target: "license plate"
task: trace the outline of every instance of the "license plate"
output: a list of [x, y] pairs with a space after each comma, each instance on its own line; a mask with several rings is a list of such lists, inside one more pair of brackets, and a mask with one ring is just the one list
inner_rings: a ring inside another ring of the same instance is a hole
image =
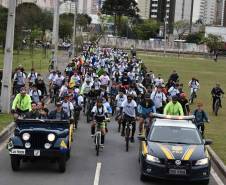
[[184, 169], [169, 169], [169, 174], [172, 175], [186, 175], [186, 170]]
[[39, 155], [40, 157], [40, 150], [34, 150], [34, 156], [38, 157]]
[[9, 153], [13, 155], [25, 155], [25, 149], [12, 149]]

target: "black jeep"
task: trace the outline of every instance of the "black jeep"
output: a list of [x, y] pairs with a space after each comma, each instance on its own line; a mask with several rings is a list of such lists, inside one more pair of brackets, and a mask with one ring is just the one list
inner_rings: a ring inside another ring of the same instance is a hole
[[61, 172], [65, 172], [66, 168], [66, 161], [70, 158], [71, 144], [73, 140], [73, 127], [68, 121], [48, 120], [38, 120], [25, 119], [21, 120], [17, 120], [15, 129], [14, 134], [9, 140], [7, 148], [8, 148], [11, 159], [11, 165], [13, 171], [17, 171], [20, 169], [20, 165], [21, 161], [26, 161], [30, 160], [32, 161], [36, 159], [47, 158], [58, 163], [60, 173]]

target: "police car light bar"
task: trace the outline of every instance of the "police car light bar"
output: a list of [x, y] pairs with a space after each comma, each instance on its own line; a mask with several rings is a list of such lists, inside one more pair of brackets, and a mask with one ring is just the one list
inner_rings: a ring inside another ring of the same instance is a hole
[[165, 119], [180, 120], [194, 120], [195, 118], [195, 116], [194, 115], [186, 116], [179, 116], [167, 115], [154, 113], [153, 115], [152, 113], [152, 117], [156, 118]]

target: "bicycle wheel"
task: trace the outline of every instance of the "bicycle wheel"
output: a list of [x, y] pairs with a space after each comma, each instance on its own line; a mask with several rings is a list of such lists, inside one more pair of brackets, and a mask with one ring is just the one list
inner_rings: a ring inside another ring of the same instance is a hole
[[96, 139], [96, 156], [100, 156], [99, 155], [100, 141], [100, 136], [101, 135], [97, 134]]
[[219, 100], [216, 100], [214, 107], [214, 112], [216, 117], [218, 115], [219, 107]]
[[128, 153], [129, 148], [129, 144], [130, 134], [130, 129], [128, 125], [126, 129], [126, 134], [125, 138], [126, 142], [126, 150]]

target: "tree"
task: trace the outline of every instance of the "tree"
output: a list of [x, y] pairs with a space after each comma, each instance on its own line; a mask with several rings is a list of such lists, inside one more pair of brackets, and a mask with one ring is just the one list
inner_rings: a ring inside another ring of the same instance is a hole
[[7, 18], [8, 12], [7, 8], [5, 8], [1, 6], [0, 7], [0, 45], [2, 45], [4, 49], [4, 47], [6, 34], [7, 24]]
[[87, 29], [87, 26], [91, 24], [92, 20], [92, 19], [89, 15], [85, 14], [78, 14], [77, 19], [77, 24], [84, 29]]
[[135, 34], [137, 39], [145, 40], [149, 40], [149, 39], [154, 37], [158, 34], [159, 30], [159, 24], [156, 20], [150, 19], [148, 20], [144, 20], [143, 22], [139, 23], [133, 27], [133, 31]]
[[193, 33], [189, 34], [186, 38], [186, 42], [188, 43], [192, 43], [199, 44], [203, 41], [204, 37], [204, 33], [202, 32], [196, 32], [198, 33]]
[[214, 35], [212, 34], [208, 34], [208, 36], [204, 39], [204, 43], [208, 46], [210, 52], [215, 52], [219, 50], [224, 48], [224, 45], [223, 40], [221, 36]]
[[73, 29], [74, 15], [70, 13], [71, 14], [64, 14], [60, 15], [59, 33], [60, 38], [65, 39], [63, 40], [67, 39], [70, 39], [72, 37]]
[[136, 0], [105, 0], [102, 8], [101, 11], [104, 14], [110, 15], [114, 16], [114, 24], [115, 26], [114, 29], [115, 34], [117, 29], [118, 32], [120, 32], [120, 25], [122, 16], [135, 17], [139, 16], [138, 15], [139, 9], [138, 9]]
[[178, 37], [178, 39], [182, 39], [182, 38], [187, 31], [188, 31], [190, 27], [190, 23], [188, 21], [182, 20], [180, 20], [174, 23], [174, 27], [177, 33]]

